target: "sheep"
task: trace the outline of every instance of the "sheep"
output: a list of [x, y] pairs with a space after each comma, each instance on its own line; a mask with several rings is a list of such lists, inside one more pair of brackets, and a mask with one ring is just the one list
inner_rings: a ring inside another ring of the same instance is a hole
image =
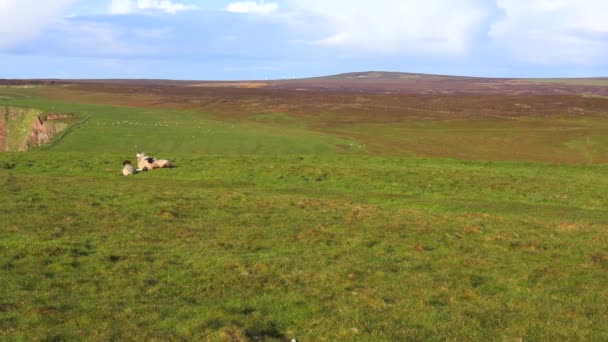
[[135, 170], [131, 164], [131, 162], [127, 160], [126, 159], [123, 163], [122, 175], [125, 176], [129, 176], [134, 174], [138, 172]]
[[168, 160], [158, 160], [155, 158], [146, 156], [144, 152], [136, 153], [136, 157], [138, 158], [138, 169], [142, 170], [147, 169], [145, 170], [150, 170], [158, 168], [173, 168], [174, 166], [172, 162]]
[[152, 169], [152, 165], [154, 160], [154, 158], [147, 157], [143, 152], [141, 153], [137, 153], [136, 155], [138, 162], [138, 168], [139, 170], [143, 170], [144, 168], [148, 169]]
[[169, 160], [155, 160], [154, 158], [152, 165], [153, 163], [153, 168], [172, 168], [174, 167], [172, 162]]

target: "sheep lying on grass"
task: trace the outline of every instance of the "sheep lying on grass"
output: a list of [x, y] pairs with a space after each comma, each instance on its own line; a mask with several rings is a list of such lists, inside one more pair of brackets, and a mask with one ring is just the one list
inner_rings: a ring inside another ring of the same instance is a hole
[[122, 175], [127, 176], [133, 175], [139, 172], [151, 170], [157, 168], [172, 168], [174, 167], [172, 162], [168, 160], [158, 160], [152, 157], [148, 157], [143, 153], [137, 153], [136, 155], [138, 159], [138, 168], [136, 169], [132, 166], [130, 161], [126, 160], [123, 163]]
[[122, 175], [125, 176], [133, 175], [134, 174], [138, 172], [132, 166], [130, 161], [124, 161], [123, 164]]
[[138, 169], [143, 170], [145, 169], [150, 170], [158, 168], [173, 168], [174, 166], [172, 162], [168, 160], [158, 160], [155, 158], [146, 156], [144, 152], [135, 154], [138, 159]]

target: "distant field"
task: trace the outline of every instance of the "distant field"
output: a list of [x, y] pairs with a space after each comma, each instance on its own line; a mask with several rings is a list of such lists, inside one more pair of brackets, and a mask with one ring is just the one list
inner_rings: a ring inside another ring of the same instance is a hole
[[462, 159], [507, 161], [511, 160], [595, 164], [608, 162], [608, 98], [567, 95], [533, 95], [509, 96], [487, 95], [434, 96], [309, 93], [248, 89], [154, 88], [107, 86], [103, 92], [99, 87], [86, 85], [81, 87], [43, 87], [27, 89], [0, 89], [0, 93], [19, 97], [0, 99], [0, 105], [7, 104], [80, 113], [92, 117], [50, 150], [59, 151], [77, 151], [116, 152], [140, 149], [156, 152], [188, 151], [194, 153], [217, 154], [319, 153], [366, 153], [372, 155], [447, 157]]
[[542, 84], [558, 84], [577, 85], [600, 86], [604, 87], [608, 87], [608, 78], [599, 78], [595, 79], [591, 78], [590, 79], [576, 78], [570, 79], [527, 79], [522, 82], [528, 82]]
[[604, 163], [608, 161], [608, 130], [607, 119], [600, 117], [577, 118], [573, 117], [499, 119], [432, 121], [421, 122], [413, 120], [395, 124], [355, 124], [343, 127], [335, 132], [348, 136], [359, 138], [371, 153], [399, 155], [408, 152], [412, 155], [491, 160], [518, 160], [573, 163]]
[[[136, 150], [144, 150], [157, 153], [190, 152], [201, 154], [258, 154], [281, 153], [301, 153], [306, 154], [335, 152], [338, 148], [342, 151], [356, 151], [354, 141], [318, 132], [310, 131], [290, 122], [279, 125], [265, 125], [254, 121], [238, 123], [220, 121], [207, 114], [187, 111], [143, 109], [136, 108], [53, 102], [36, 99], [0, 100], [0, 104], [29, 107], [77, 114], [90, 118], [78, 126], [58, 143], [46, 148], [50, 151], [93, 152], [128, 152], [132, 158]], [[259, 116], [257, 121], [264, 122], [266, 117]]]
[[[154, 84], [134, 85], [120, 83], [0, 88], [0, 105], [74, 114], [78, 121], [49, 145], [24, 153], [0, 153], [0, 340], [88, 340], [317, 341], [377, 341], [430, 340], [515, 341], [608, 340], [608, 251], [608, 99], [576, 95], [509, 94], [409, 95], [199, 87]], [[137, 149], [174, 161], [178, 167], [119, 177], [122, 160], [134, 160]]]

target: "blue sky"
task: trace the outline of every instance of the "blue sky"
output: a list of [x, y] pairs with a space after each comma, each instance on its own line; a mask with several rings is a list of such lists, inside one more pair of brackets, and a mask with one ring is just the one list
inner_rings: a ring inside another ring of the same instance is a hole
[[608, 0], [269, 0], [265, 1], [205, 0], [0, 0], [0, 78], [152, 78], [229, 80], [304, 77], [354, 71], [377, 70], [497, 77], [569, 77], [608, 76]]

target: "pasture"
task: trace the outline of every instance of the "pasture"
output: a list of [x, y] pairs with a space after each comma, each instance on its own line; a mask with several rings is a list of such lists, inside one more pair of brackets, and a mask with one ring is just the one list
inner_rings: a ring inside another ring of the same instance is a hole
[[[256, 97], [237, 97], [237, 102], [221, 102], [239, 90], [211, 102], [187, 95], [189, 103], [175, 95], [122, 93], [70, 86], [43, 88], [0, 88], [0, 104], [70, 113], [84, 119], [49, 145], [26, 153], [0, 153], [0, 340], [133, 340], [284, 341], [505, 340], [608, 340], [608, 251], [608, 174], [606, 98], [561, 97], [561, 107], [550, 97], [490, 97], [483, 101], [447, 97], [435, 105], [418, 105], [415, 96], [402, 103], [404, 97], [348, 95], [329, 96], [310, 108], [308, 95], [300, 93], [281, 101], [252, 89], [243, 90]], [[136, 149], [174, 161], [177, 168], [150, 171], [127, 177], [119, 176], [123, 159], [135, 159]], [[562, 108], [560, 112], [543, 113], [543, 106]], [[394, 109], [379, 110], [381, 103]]]

